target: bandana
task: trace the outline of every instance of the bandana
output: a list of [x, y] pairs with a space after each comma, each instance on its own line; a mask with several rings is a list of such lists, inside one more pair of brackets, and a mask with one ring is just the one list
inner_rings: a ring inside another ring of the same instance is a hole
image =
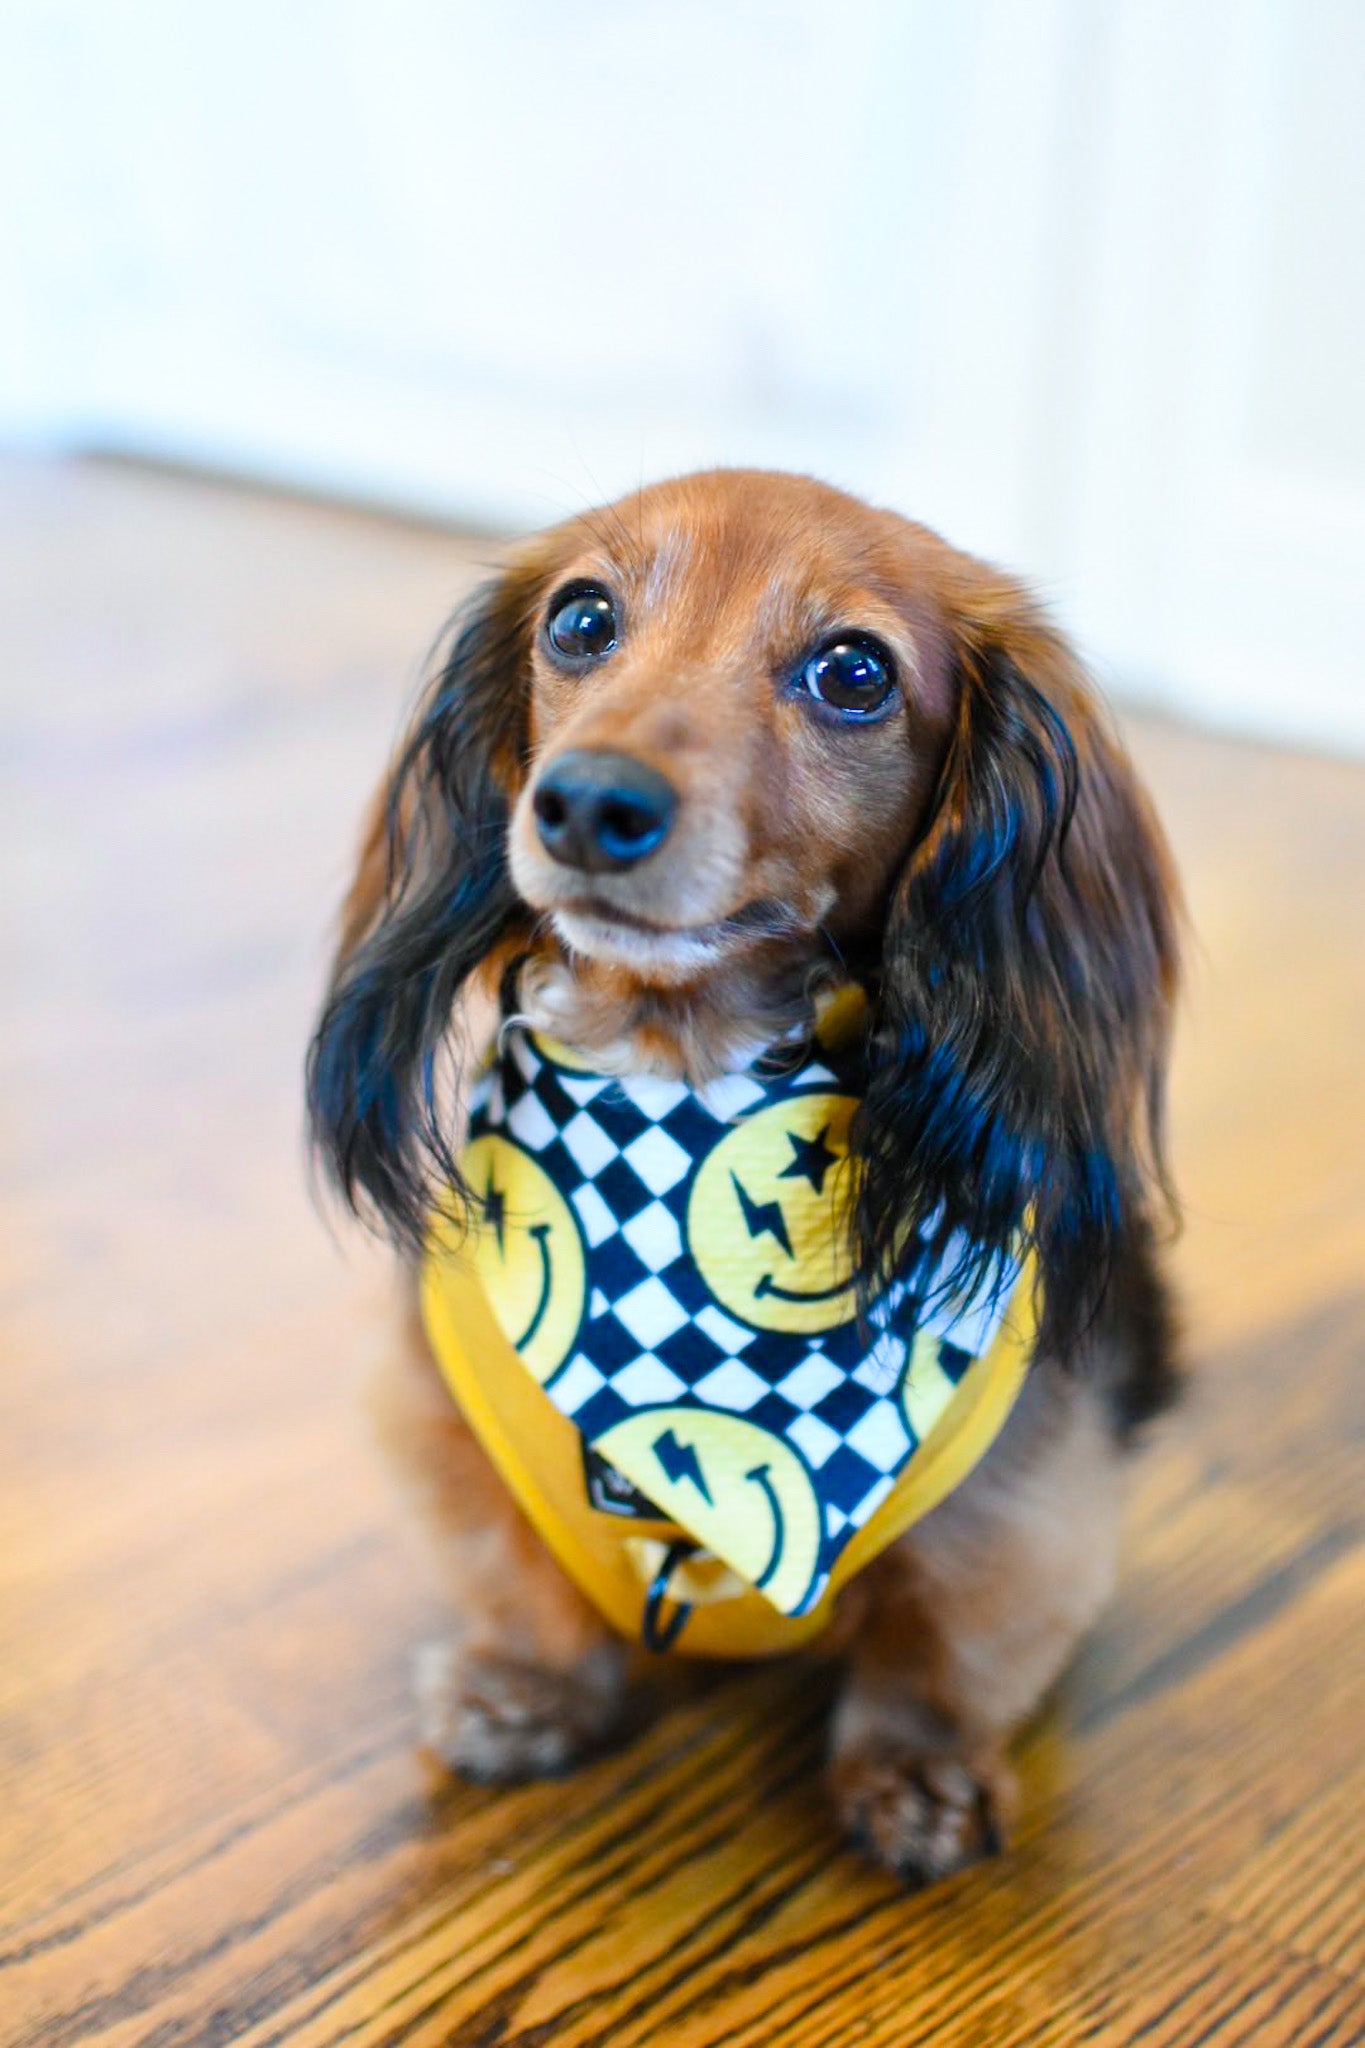
[[857, 1069], [815, 1041], [776, 1052], [700, 1090], [674, 1079], [602, 1076], [567, 1048], [507, 1024], [495, 1066], [477, 1086], [461, 1171], [482, 1205], [467, 1235], [436, 1224], [423, 1271], [423, 1303], [434, 1350], [469, 1420], [560, 1559], [617, 1626], [660, 1647], [660, 1601], [667, 1592], [675, 1635], [694, 1606], [685, 1648], [748, 1655], [814, 1633], [827, 1617], [832, 1592], [964, 1476], [1004, 1424], [1036, 1338], [1031, 1271], [1003, 1260], [971, 1301], [943, 1298], [944, 1262], [908, 1246], [904, 1275], [860, 1318], [847, 1239], [849, 1128], [859, 1098]]

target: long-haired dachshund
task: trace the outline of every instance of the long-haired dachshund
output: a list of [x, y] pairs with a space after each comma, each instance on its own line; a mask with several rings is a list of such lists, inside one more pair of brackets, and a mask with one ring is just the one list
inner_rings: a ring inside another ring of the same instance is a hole
[[459, 1612], [454, 1638], [418, 1662], [424, 1736], [452, 1767], [491, 1780], [562, 1770], [620, 1730], [632, 1650], [754, 1655], [815, 1643], [847, 1661], [831, 1735], [831, 1792], [844, 1826], [879, 1862], [922, 1882], [997, 1844], [1011, 1802], [1004, 1747], [1063, 1666], [1112, 1587], [1123, 1446], [1174, 1391], [1170, 1317], [1153, 1245], [1167, 1203], [1160, 1116], [1177, 963], [1175, 882], [1157, 822], [1072, 652], [1020, 585], [904, 519], [801, 477], [735, 470], [666, 482], [527, 542], [466, 606], [373, 809], [310, 1062], [312, 1130], [340, 1190], [405, 1250], [411, 1309], [379, 1410]]

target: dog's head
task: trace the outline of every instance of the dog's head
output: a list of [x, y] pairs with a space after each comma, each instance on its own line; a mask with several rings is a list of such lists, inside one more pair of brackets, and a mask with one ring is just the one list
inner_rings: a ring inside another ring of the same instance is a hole
[[933, 1212], [966, 1249], [960, 1279], [1023, 1231], [1038, 1240], [1056, 1299], [1089, 1299], [1153, 1167], [1174, 956], [1172, 886], [1157, 827], [1072, 655], [1020, 587], [905, 521], [801, 477], [721, 471], [655, 487], [533, 540], [471, 601], [395, 766], [347, 910], [335, 981], [311, 1055], [313, 1126], [350, 1199], [368, 1199], [400, 1236], [419, 1237], [437, 1184], [459, 1184], [442, 1129], [436, 1057], [468, 979], [512, 946], [553, 943], [586, 973], [640, 989], [655, 1020], [732, 977], [788, 976], [823, 959], [849, 962], [873, 993], [869, 1087], [853, 1133], [861, 1168], [855, 1238], [869, 1288], [893, 1271], [908, 1217]]
[[559, 533], [528, 646], [521, 786], [515, 797], [509, 841], [510, 875], [521, 899], [545, 914], [570, 951], [664, 984], [692, 981], [775, 935], [806, 946], [821, 929], [838, 944], [868, 921], [923, 811], [943, 754], [954, 699], [946, 635], [913, 565], [913, 535], [902, 524], [801, 479], [732, 474], [686, 480]]

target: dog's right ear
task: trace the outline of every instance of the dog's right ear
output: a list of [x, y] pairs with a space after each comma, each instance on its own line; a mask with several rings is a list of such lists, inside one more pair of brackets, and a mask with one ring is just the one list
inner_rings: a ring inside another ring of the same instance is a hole
[[530, 644], [546, 566], [529, 556], [476, 591], [452, 624], [447, 654], [422, 700], [374, 807], [354, 882], [343, 909], [339, 950], [306, 1067], [311, 1142], [350, 1208], [378, 1220], [403, 1244], [420, 1247], [435, 1203], [467, 1200], [453, 1155], [443, 1061], [457, 1003], [477, 970], [516, 936], [524, 914], [509, 877], [506, 848], [508, 816], [526, 764]]

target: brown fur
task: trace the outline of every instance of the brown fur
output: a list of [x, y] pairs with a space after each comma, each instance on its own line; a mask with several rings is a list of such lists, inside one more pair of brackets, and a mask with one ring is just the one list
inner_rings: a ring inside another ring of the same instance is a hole
[[457, 1625], [449, 1641], [425, 1647], [417, 1662], [422, 1739], [450, 1766], [480, 1778], [507, 1780], [565, 1767], [610, 1738], [624, 1707], [625, 1653], [593, 1607], [564, 1575], [526, 1522], [453, 1403], [426, 1344], [414, 1296], [406, 1306], [399, 1339], [374, 1385], [372, 1407], [377, 1434], [419, 1519], [431, 1562], [452, 1600]]
[[[486, 598], [485, 629], [506, 662], [505, 690], [480, 712], [488, 772], [505, 796], [516, 909], [446, 1030], [458, 1069], [491, 1038], [503, 967], [521, 957], [515, 1000], [540, 1024], [606, 1066], [708, 1078], [808, 1016], [814, 989], [871, 960], [951, 845], [1016, 767], [1007, 753], [987, 759], [981, 732], [1010, 694], [1051, 707], [1075, 746], [1079, 791], [1064, 863], [1043, 837], [1034, 910], [1050, 940], [1005, 961], [978, 1004], [988, 1027], [1009, 1036], [1037, 1088], [1093, 1103], [1134, 1175], [1154, 1164], [1175, 961], [1173, 876], [1149, 807], [1072, 654], [1017, 585], [921, 529], [802, 478], [718, 472], [657, 487], [527, 544]], [[847, 1589], [833, 1640], [848, 1644], [849, 1682], [833, 1728], [833, 1794], [844, 1823], [883, 1862], [918, 1880], [940, 1875], [997, 1841], [1008, 1804], [1004, 1744], [1058, 1672], [1106, 1594], [1113, 1570], [1118, 1429], [1159, 1405], [1170, 1385], [1168, 1322], [1143, 1208], [1075, 1357], [1040, 1356], [1008, 1429], [967, 1483]], [[379, 1402], [382, 1434], [421, 1509], [460, 1619], [455, 1639], [422, 1666], [423, 1728], [448, 1762], [479, 1775], [507, 1777], [561, 1767], [609, 1737], [621, 1715], [625, 1664], [619, 1645], [529, 1531], [444, 1393], [414, 1315]], [[623, 750], [668, 775], [680, 797], [677, 826], [659, 855], [623, 872], [586, 876], [551, 861], [538, 841], [529, 795], [546, 764], [567, 749]], [[414, 890], [444, 827], [400, 774], [376, 808], [344, 917], [338, 986], [365, 940]], [[876, 634], [896, 656], [903, 692], [891, 717], [864, 729], [813, 718], [781, 680], [829, 628], [852, 624]], [[620, 649], [590, 674], [566, 674], [536, 630], [551, 592], [581, 577], [618, 592], [625, 625]]]

